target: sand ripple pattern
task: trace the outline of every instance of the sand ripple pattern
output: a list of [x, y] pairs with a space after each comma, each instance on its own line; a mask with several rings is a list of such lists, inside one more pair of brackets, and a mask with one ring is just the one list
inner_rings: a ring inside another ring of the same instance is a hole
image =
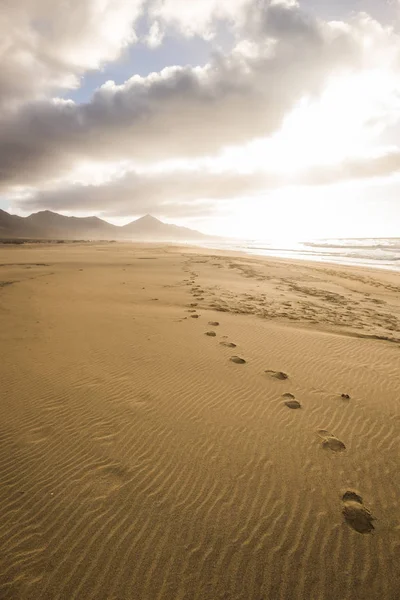
[[[3, 600], [396, 600], [400, 576], [394, 557], [399, 557], [399, 372], [390, 366], [389, 354], [399, 349], [378, 342], [285, 328], [246, 315], [219, 314], [218, 338], [208, 340], [203, 326], [217, 314], [203, 309], [204, 319], [179, 321], [188, 302], [186, 291], [179, 306], [169, 288], [150, 291], [160, 301], [149, 306], [134, 293], [147, 284], [145, 269], [155, 268], [162, 284], [163, 268], [142, 260], [143, 285], [133, 287], [127, 266], [124, 290], [110, 295], [110, 282], [118, 282], [114, 263], [106, 283], [102, 272], [87, 275], [87, 287], [74, 287], [76, 274], [57, 275], [59, 287], [46, 286], [44, 278], [28, 284], [38, 319], [46, 319], [45, 333], [34, 335], [25, 299], [10, 315], [9, 350], [1, 364], [1, 427], [0, 429], [0, 598]], [[342, 496], [346, 489], [360, 489], [376, 520], [371, 535], [361, 535], [343, 520]], [[327, 452], [316, 434], [321, 429], [334, 432], [346, 444], [346, 452]], [[247, 365], [237, 368], [230, 360], [232, 349], [220, 345], [220, 336], [230, 336]], [[372, 373], [366, 366], [360, 343], [368, 343], [376, 367]], [[291, 393], [301, 402], [302, 410], [288, 410], [282, 394]], [[378, 405], [383, 382], [390, 377], [392, 396]], [[290, 375], [287, 381], [265, 376], [266, 369], [281, 369]], [[174, 255], [173, 274], [178, 282], [184, 260]], [[202, 263], [188, 263], [203, 288]], [[74, 301], [60, 304], [63, 294], [71, 289]], [[351, 401], [343, 402], [341, 391], [349, 390]]]

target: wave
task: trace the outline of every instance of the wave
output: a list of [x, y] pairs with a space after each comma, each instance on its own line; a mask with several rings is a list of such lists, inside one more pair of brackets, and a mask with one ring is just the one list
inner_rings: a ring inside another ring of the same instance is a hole
[[309, 260], [332, 263], [374, 267], [395, 270], [400, 270], [400, 238], [348, 238], [344, 239], [326, 239], [287, 243], [282, 247], [272, 241], [266, 240], [232, 240], [217, 244], [206, 244], [206, 246], [228, 250], [240, 251], [256, 255], [295, 259]]
[[378, 240], [370, 239], [360, 239], [332, 240], [334, 241], [325, 240], [317, 242], [303, 242], [303, 245], [307, 247], [318, 248], [348, 249], [369, 250], [381, 250], [399, 252], [400, 250], [400, 238], [379, 238]]

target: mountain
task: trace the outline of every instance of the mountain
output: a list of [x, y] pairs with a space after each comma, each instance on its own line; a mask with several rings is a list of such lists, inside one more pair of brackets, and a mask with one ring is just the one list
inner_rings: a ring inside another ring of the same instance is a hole
[[27, 222], [35, 227], [41, 233], [41, 237], [48, 238], [48, 237], [62, 239], [109, 239], [114, 237], [116, 227], [96, 217], [89, 217], [81, 218], [64, 216], [47, 210], [36, 213], [26, 217]]
[[26, 237], [24, 238], [35, 237], [36, 232], [35, 228], [30, 225], [25, 218], [10, 214], [0, 209], [0, 238], [8, 238], [12, 237], [19, 238]]
[[195, 240], [207, 239], [209, 237], [199, 232], [185, 227], [165, 223], [148, 214], [126, 225], [121, 227], [122, 235], [127, 239], [148, 239], [155, 238], [166, 241]]
[[132, 241], [136, 240], [145, 241], [199, 241], [213, 238], [191, 229], [174, 225], [166, 224], [150, 215], [146, 215], [124, 226], [115, 226], [97, 217], [69, 217], [47, 210], [32, 214], [27, 217], [20, 217], [0, 210], [0, 239], [64, 239], [111, 240]]

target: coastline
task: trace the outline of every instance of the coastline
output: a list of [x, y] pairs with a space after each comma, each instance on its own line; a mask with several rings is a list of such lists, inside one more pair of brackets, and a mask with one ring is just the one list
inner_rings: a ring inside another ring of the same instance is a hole
[[[271, 244], [254, 243], [246, 240], [223, 244], [215, 244], [214, 248], [229, 252], [234, 251], [240, 251], [249, 256], [263, 257], [267, 259], [282, 258], [288, 260], [300, 260], [315, 263], [324, 263], [347, 266], [374, 268], [400, 272], [400, 238], [392, 238], [393, 246], [382, 247], [378, 244], [365, 247], [366, 240], [351, 240], [359, 245], [345, 246], [345, 240], [340, 240], [342, 245], [338, 244], [328, 245], [324, 240], [320, 240], [321, 243], [294, 243], [292, 248], [275, 247]], [[205, 244], [198, 247], [213, 249], [213, 244]], [[386, 252], [386, 256], [382, 256], [382, 251]], [[349, 252], [351, 248], [353, 255]]]

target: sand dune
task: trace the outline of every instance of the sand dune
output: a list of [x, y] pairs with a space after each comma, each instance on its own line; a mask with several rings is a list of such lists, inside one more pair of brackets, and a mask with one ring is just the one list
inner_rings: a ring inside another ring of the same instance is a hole
[[[397, 599], [400, 586], [400, 474], [400, 354], [399, 350], [400, 276], [387, 272], [274, 261], [165, 247], [114, 244], [7, 248], [0, 250], [0, 394], [2, 418], [0, 432], [0, 599], [121, 600], [342, 600]], [[206, 327], [217, 327], [212, 337]]]

